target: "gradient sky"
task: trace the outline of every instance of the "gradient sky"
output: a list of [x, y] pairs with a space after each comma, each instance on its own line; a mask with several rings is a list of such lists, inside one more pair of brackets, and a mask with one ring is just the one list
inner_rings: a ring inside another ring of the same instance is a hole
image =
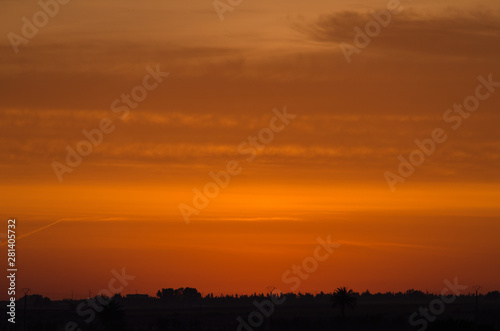
[[[137, 277], [123, 293], [154, 292], [163, 287], [193, 286], [205, 293], [263, 292], [269, 284], [286, 291], [281, 274], [313, 253], [317, 237], [330, 237], [342, 245], [300, 286], [299, 291], [330, 291], [339, 286], [375, 291], [418, 289], [441, 291], [444, 279], [456, 277], [467, 286], [480, 285], [486, 290], [499, 289], [500, 173], [499, 87], [456, 131], [443, 121], [443, 112], [473, 93], [480, 75], [500, 81], [500, 3], [496, 1], [401, 1], [403, 9], [348, 65], [338, 45], [353, 42], [355, 28], [371, 21], [370, 11], [386, 9], [387, 1], [295, 1], [244, 1], [220, 21], [210, 1], [150, 1], [72, 0], [16, 54], [6, 37], [9, 32], [20, 34], [23, 16], [31, 17], [39, 8], [36, 1], [0, 1], [0, 159], [0, 207], [2, 219], [17, 218], [19, 236], [62, 219], [59, 223], [25, 237], [18, 241], [19, 286], [53, 297], [68, 297], [72, 290], [80, 296], [107, 287], [111, 270], [124, 268]], [[210, 179], [208, 172], [223, 170], [229, 160], [241, 160], [243, 171], [187, 226], [177, 208], [180, 203], [191, 203], [194, 188], [202, 188]], [[406, 157], [415, 147], [414, 140], [428, 138], [435, 127], [444, 128], [449, 138], [393, 193], [384, 179], [384, 171], [397, 172], [399, 154]], [[80, 132], [98, 127], [101, 118], [110, 118], [117, 127], [60, 184], [50, 164], [64, 161], [67, 145], [74, 147], [85, 137]], [[123, 122], [110, 106], [114, 99], [141, 83], [148, 65], [171, 73]], [[251, 163], [238, 154], [238, 145], [267, 126], [273, 107], [298, 115]]]

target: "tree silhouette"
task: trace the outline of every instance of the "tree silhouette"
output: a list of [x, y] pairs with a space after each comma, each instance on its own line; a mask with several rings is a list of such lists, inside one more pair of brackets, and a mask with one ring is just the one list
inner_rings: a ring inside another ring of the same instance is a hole
[[192, 300], [201, 298], [201, 295], [196, 288], [185, 287], [181, 287], [174, 290], [173, 288], [165, 288], [158, 290], [156, 296], [161, 300], [169, 301], [178, 300]]
[[106, 330], [113, 331], [123, 330], [124, 324], [125, 313], [121, 306], [118, 302], [113, 299], [111, 299], [108, 304], [104, 305], [102, 311], [98, 313], [98, 316]]
[[162, 289], [157, 291], [157, 297], [162, 300], [170, 300], [174, 298], [176, 293], [176, 291], [172, 288], [164, 288]]
[[354, 309], [357, 300], [354, 296], [354, 292], [350, 288], [349, 290], [345, 287], [338, 287], [334, 292], [331, 298], [332, 307], [339, 307], [341, 315], [341, 321], [343, 322], [345, 319], [345, 309], [348, 307]]

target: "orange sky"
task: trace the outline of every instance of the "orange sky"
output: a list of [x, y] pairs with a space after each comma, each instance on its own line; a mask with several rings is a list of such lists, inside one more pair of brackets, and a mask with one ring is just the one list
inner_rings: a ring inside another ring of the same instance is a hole
[[[359, 290], [381, 291], [414, 288], [441, 291], [444, 279], [458, 277], [466, 286], [480, 284], [484, 290], [499, 289], [500, 175], [499, 87], [455, 130], [442, 119], [445, 111], [474, 93], [480, 75], [500, 82], [500, 6], [498, 1], [401, 1], [402, 11], [348, 64], [339, 45], [353, 42], [355, 30], [373, 19], [368, 12], [386, 9], [387, 1], [296, 1], [244, 1], [221, 21], [210, 2], [128, 1], [70, 1], [16, 53], [6, 37], [10, 32], [21, 34], [22, 16], [30, 17], [40, 9], [35, 1], [2, 1], [0, 10], [0, 86], [0, 210], [3, 219], [17, 218], [19, 236], [64, 218], [61, 222], [18, 240], [19, 285], [53, 297], [68, 297], [73, 289], [79, 296], [106, 287], [113, 269], [124, 268], [136, 277], [124, 293], [146, 292], [152, 294], [162, 287], [194, 286], [204, 293], [262, 292], [270, 284], [287, 291], [281, 277], [284, 272], [313, 253], [317, 238], [330, 236], [341, 245], [300, 287], [299, 291], [328, 291], [343, 285]], [[242, 172], [187, 225], [177, 206], [192, 203], [193, 188], [202, 189], [210, 179], [209, 173], [224, 170], [231, 159], [240, 162]], [[435, 128], [444, 128], [448, 138], [392, 193], [383, 174], [397, 171], [399, 154], [407, 157], [415, 148], [414, 139], [426, 140]], [[65, 163], [66, 146], [73, 148], [85, 137], [81, 131], [96, 129], [103, 118], [109, 118], [115, 127], [82, 163], [59, 182], [51, 163]], [[286, 107], [289, 113], [298, 115], [250, 162], [238, 152], [238, 145], [268, 126], [274, 110]], [[147, 65], [170, 74], [123, 120], [110, 108], [113, 101], [143, 82]]]

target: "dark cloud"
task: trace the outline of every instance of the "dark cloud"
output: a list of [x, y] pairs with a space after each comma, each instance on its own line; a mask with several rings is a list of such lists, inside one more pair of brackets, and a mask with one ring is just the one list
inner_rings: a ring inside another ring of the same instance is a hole
[[[447, 57], [457, 58], [462, 57], [486, 59], [496, 59], [500, 53], [500, 21], [497, 14], [485, 11], [465, 12], [450, 9], [447, 13], [440, 15], [426, 15], [404, 10], [398, 14], [393, 14], [390, 22], [386, 27], [382, 27], [380, 34], [371, 38], [373, 42], [366, 48], [373, 52], [383, 52], [387, 56], [401, 56], [408, 57], [409, 54], [418, 53], [424, 56]], [[353, 40], [356, 34], [354, 27], [358, 27], [364, 31], [366, 23], [375, 19], [372, 14], [348, 11], [322, 16], [312, 23], [300, 22], [294, 22], [294, 28], [308, 36], [312, 40], [336, 44], [345, 43], [354, 44]]]

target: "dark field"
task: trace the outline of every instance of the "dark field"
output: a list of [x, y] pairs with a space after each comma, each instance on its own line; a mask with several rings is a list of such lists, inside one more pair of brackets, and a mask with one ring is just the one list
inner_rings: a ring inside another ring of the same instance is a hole
[[[439, 304], [440, 297], [427, 294], [416, 295], [392, 294], [366, 295], [355, 295], [356, 302], [354, 308], [346, 307], [343, 319], [340, 307], [332, 307], [331, 295], [324, 294], [312, 295], [300, 295], [286, 294], [281, 297], [260, 295], [236, 297], [211, 297], [162, 299], [137, 296], [120, 297], [116, 296], [104, 305], [94, 298], [91, 305], [87, 300], [78, 300], [51, 301], [40, 296], [28, 297], [26, 330], [35, 331], [115, 330], [132, 331], [175, 330], [240, 330], [244, 331], [259, 330], [374, 330], [387, 331], [410, 330], [454, 330], [500, 330], [500, 296], [498, 292], [493, 292], [487, 295], [478, 297], [478, 309], [476, 317], [475, 297], [471, 295], [463, 295], [455, 298], [453, 302], [445, 304]], [[1, 330], [24, 330], [24, 302], [20, 299], [16, 304], [16, 328], [7, 322], [6, 318], [2, 319]], [[413, 326], [409, 323], [410, 316], [421, 308], [427, 308], [431, 321], [420, 315], [414, 318]], [[274, 301], [283, 303], [270, 305]], [[434, 307], [430, 307], [431, 302], [434, 302]]]

